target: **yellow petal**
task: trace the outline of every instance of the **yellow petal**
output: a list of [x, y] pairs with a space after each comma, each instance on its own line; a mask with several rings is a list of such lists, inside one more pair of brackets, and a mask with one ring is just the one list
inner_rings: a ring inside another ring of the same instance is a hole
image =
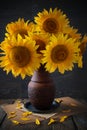
[[40, 125], [40, 123], [39, 119], [36, 119], [35, 123], [37, 124], [35, 125]]
[[22, 106], [17, 106], [16, 109], [22, 109]]
[[32, 112], [30, 111], [26, 111], [28, 112], [23, 112], [22, 116], [25, 117], [32, 114]]
[[68, 116], [63, 116], [61, 117], [59, 122], [63, 122]]
[[13, 114], [15, 115], [12, 115], [8, 116], [8, 120], [9, 119], [16, 117], [18, 115]]
[[13, 123], [17, 125], [19, 124], [19, 122], [15, 120], [12, 120]]
[[48, 125], [49, 125], [55, 122], [55, 120], [51, 118], [49, 122], [48, 121]]
[[25, 121], [29, 121], [30, 119], [31, 118], [22, 117], [21, 120]]
[[17, 111], [14, 111], [10, 112], [10, 115], [14, 115], [16, 112]]
[[59, 103], [63, 102], [63, 100], [59, 99], [55, 99], [55, 101]]
[[21, 109], [22, 107], [21, 101], [17, 101], [16, 109]]

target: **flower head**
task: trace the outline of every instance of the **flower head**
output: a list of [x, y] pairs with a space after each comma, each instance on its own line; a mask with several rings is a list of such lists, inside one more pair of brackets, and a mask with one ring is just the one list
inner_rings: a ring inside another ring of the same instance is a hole
[[19, 33], [22, 37], [23, 38], [25, 38], [25, 35], [29, 34], [28, 33], [29, 30], [31, 32], [32, 31], [34, 27], [34, 23], [33, 22], [29, 22], [29, 20], [25, 22], [23, 18], [19, 18], [18, 21], [12, 22], [8, 24], [7, 23], [6, 29], [7, 33], [6, 34], [7, 38], [9, 35], [11, 36], [15, 35], [16, 38]]
[[53, 11], [51, 7], [49, 11], [48, 12], [45, 8], [42, 12], [40, 12], [36, 15], [39, 15], [35, 17], [35, 21], [38, 26], [39, 26], [40, 30], [46, 32], [56, 34], [60, 32], [63, 32], [63, 29], [64, 31], [67, 26], [68, 26], [69, 22], [69, 21], [65, 14], [63, 14], [63, 13], [60, 9], [59, 11], [56, 7]]
[[76, 63], [78, 59], [79, 55], [79, 51], [80, 51], [78, 47], [80, 43], [79, 42], [75, 42], [75, 40], [71, 38], [67, 38], [69, 37], [67, 35], [59, 34], [58, 37], [57, 37], [53, 35], [52, 34], [50, 45], [49, 44], [46, 48], [46, 50], [42, 51], [44, 56], [43, 60], [42, 58], [42, 63], [46, 63], [45, 67], [47, 71], [52, 72], [54, 72], [57, 68], [59, 72], [63, 73], [67, 70], [68, 72], [68, 70], [72, 70], [74, 66], [74, 63]]
[[38, 33], [33, 33], [29, 32], [28, 35], [29, 36], [25, 38], [27, 38], [35, 41], [37, 43], [35, 44], [39, 46], [38, 47], [37, 52], [40, 53], [41, 53], [42, 50], [45, 50], [46, 47], [49, 43], [50, 39], [50, 35], [47, 33], [40, 33], [36, 32]]
[[80, 40], [82, 36], [80, 35], [82, 34], [78, 33], [78, 29], [68, 26], [67, 29], [64, 30], [64, 34], [65, 34], [69, 35], [67, 36], [73, 38], [77, 40]]
[[21, 75], [22, 78], [25, 78], [26, 75], [30, 75], [29, 76], [33, 74], [34, 70], [37, 70], [35, 69], [39, 68], [40, 65], [39, 54], [37, 54], [36, 49], [37, 51], [37, 46], [35, 46], [35, 42], [31, 40], [31, 41], [25, 39], [21, 39], [23, 38], [19, 35], [18, 34], [17, 40], [14, 36], [9, 39], [10, 38], [4, 39], [6, 40], [2, 42], [1, 45], [1, 50], [3, 51], [3, 55], [0, 58], [0, 66], [3, 67], [4, 70], [7, 71], [8, 74], [11, 70], [12, 72], [12, 73], [15, 77], [19, 75]]

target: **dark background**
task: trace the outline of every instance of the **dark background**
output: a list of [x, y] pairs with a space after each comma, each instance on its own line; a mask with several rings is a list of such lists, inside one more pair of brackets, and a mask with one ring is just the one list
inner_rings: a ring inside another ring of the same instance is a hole
[[[79, 29], [77, 30], [83, 35], [87, 33], [87, 8], [86, 1], [82, 0], [26, 0], [22, 1], [14, 0], [0, 0], [0, 43], [4, 38], [5, 28], [7, 23], [18, 20], [19, 17], [23, 18], [26, 20], [33, 20], [33, 18], [38, 12], [43, 10], [45, 7], [45, 9], [49, 9], [51, 7], [53, 8], [58, 7], [58, 9], [61, 9], [67, 16], [70, 20], [70, 24], [74, 27]], [[72, 97], [86, 99], [87, 101], [87, 50], [86, 48], [83, 59], [83, 68], [81, 69], [76, 66], [74, 67], [73, 71], [67, 72], [63, 75], [62, 75], [56, 71], [57, 72], [52, 73], [52, 77], [54, 81], [56, 88], [56, 97], [66, 96], [70, 96]], [[14, 78], [10, 72], [7, 76], [6, 74], [1, 68], [0, 70], [0, 99], [17, 98], [27, 98], [27, 85], [30, 80], [31, 77], [26, 77], [23, 81], [20, 77]]]

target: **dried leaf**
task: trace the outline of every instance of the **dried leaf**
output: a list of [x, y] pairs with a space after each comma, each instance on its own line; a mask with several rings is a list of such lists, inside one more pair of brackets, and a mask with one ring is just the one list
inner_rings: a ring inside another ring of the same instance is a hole
[[8, 118], [9, 119], [13, 118], [17, 116], [16, 114], [12, 115], [9, 115]]
[[22, 105], [21, 104], [17, 104], [16, 109], [22, 109]]
[[26, 111], [28, 112], [23, 112], [22, 115], [24, 117], [26, 117], [32, 114], [32, 112], [30, 111]]
[[16, 112], [17, 111], [14, 111], [10, 112], [10, 115], [14, 115]]
[[55, 101], [59, 103], [63, 102], [63, 100], [59, 99], [55, 99]]
[[61, 117], [59, 122], [63, 122], [68, 116], [63, 116]]
[[12, 120], [13, 123], [17, 125], [21, 123], [15, 120]]
[[49, 122], [48, 121], [48, 125], [49, 125], [55, 122], [55, 120], [51, 118]]
[[29, 121], [30, 119], [31, 118], [23, 117], [20, 119], [24, 121]]
[[22, 106], [17, 106], [16, 109], [22, 109]]
[[40, 123], [39, 119], [36, 119], [35, 123], [37, 124], [35, 125], [40, 125]]
[[17, 104], [16, 109], [21, 109], [22, 107], [21, 101], [17, 101]]

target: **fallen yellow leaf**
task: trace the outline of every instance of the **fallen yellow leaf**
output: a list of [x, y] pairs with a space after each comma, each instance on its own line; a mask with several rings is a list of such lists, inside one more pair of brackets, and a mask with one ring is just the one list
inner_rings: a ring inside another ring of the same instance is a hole
[[20, 124], [18, 121], [14, 120], [12, 120], [13, 123], [17, 125]]
[[31, 118], [23, 117], [20, 119], [24, 121], [29, 121], [30, 119]]
[[55, 120], [51, 118], [49, 122], [48, 121], [48, 125], [49, 125], [55, 122]]
[[37, 124], [35, 125], [40, 125], [40, 123], [39, 119], [36, 119], [35, 123]]
[[55, 101], [59, 103], [63, 102], [63, 100], [59, 99], [55, 99]]
[[22, 109], [22, 106], [17, 106], [16, 109]]
[[13, 118], [17, 116], [16, 114], [12, 115], [9, 115], [8, 118], [9, 119]]
[[68, 116], [63, 116], [61, 117], [59, 122], [63, 122]]
[[22, 107], [21, 101], [17, 101], [17, 104], [16, 109], [21, 109]]
[[17, 111], [14, 111], [10, 112], [10, 115], [14, 115], [16, 112]]
[[28, 112], [23, 112], [22, 115], [24, 117], [26, 117], [32, 114], [32, 112], [30, 111], [26, 111]]

